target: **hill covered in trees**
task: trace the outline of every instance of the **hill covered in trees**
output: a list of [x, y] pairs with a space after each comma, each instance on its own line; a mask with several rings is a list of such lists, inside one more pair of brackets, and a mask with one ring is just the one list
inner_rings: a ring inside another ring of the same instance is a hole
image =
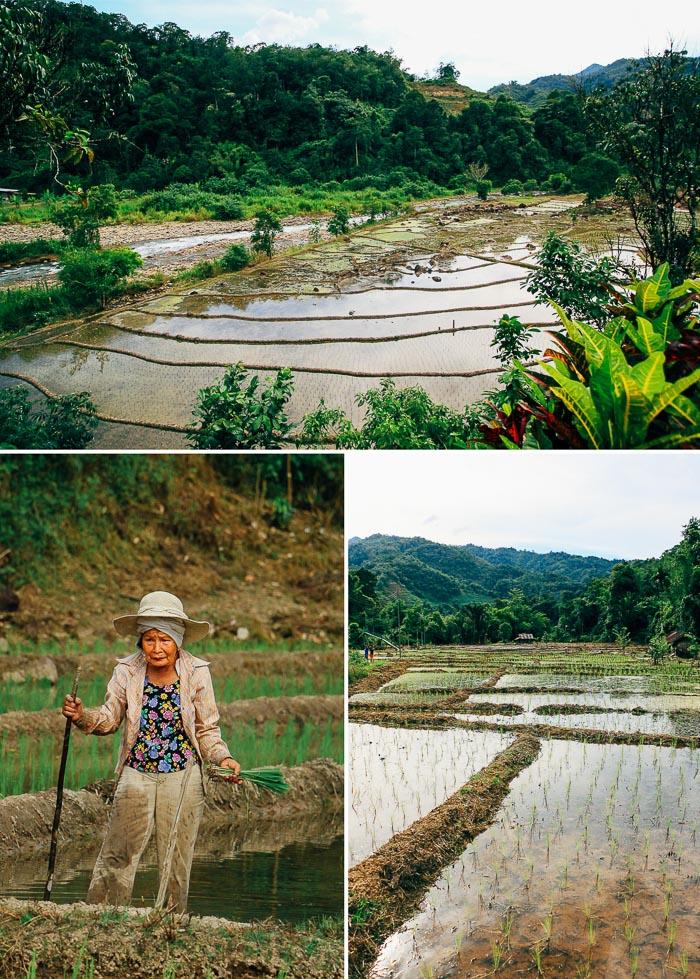
[[[300, 186], [316, 181], [354, 181], [381, 189], [417, 181], [416, 196], [428, 189], [420, 181], [463, 189], [465, 169], [472, 163], [486, 165], [495, 184], [511, 179], [540, 181], [577, 163], [592, 147], [571, 92], [559, 94], [531, 112], [505, 93], [479, 94], [447, 77], [443, 86], [420, 82], [404, 70], [397, 56], [360, 47], [348, 52], [313, 44], [305, 48], [271, 45], [240, 46], [226, 31], [199, 38], [169, 22], [154, 28], [132, 24], [121, 14], [101, 13], [87, 5], [38, 0], [30, 5], [0, 3], [0, 11], [12, 16], [0, 42], [1, 68], [14, 79], [0, 99], [0, 134], [4, 135], [0, 177], [5, 185], [40, 193], [51, 187], [58, 158], [62, 180], [75, 173], [84, 180], [90, 167], [93, 181], [144, 192], [174, 184], [197, 184], [212, 192], [236, 194], [280, 181]], [[65, 120], [73, 135], [72, 149], [81, 149], [82, 134], [88, 134], [95, 157], [82, 153], [50, 155], [45, 138], [56, 118]]]
[[545, 554], [511, 548], [490, 549], [473, 545], [447, 545], [423, 539], [374, 535], [364, 540], [352, 539], [349, 549], [349, 567], [366, 567], [377, 576], [379, 590], [390, 593], [398, 583], [404, 596], [439, 604], [449, 602], [460, 604], [476, 601], [493, 601], [507, 597], [512, 588], [519, 588], [528, 596], [546, 595], [558, 599], [565, 591], [578, 591], [590, 580], [610, 573], [617, 562], [596, 557], [581, 557], [560, 552]]
[[683, 532], [681, 541], [656, 559], [617, 562], [564, 554], [538, 555], [509, 548], [450, 547], [415, 538], [374, 537], [352, 541], [349, 551], [350, 639], [359, 646], [365, 629], [404, 642], [467, 643], [510, 640], [520, 632], [532, 632], [537, 638], [558, 640], [650, 642], [676, 629], [700, 636], [700, 520], [691, 517]]
[[[628, 58], [621, 58], [608, 65], [593, 64], [579, 72], [571, 75], [553, 74], [540, 76], [527, 83], [510, 82], [492, 87], [488, 94], [495, 96], [506, 94], [515, 101], [534, 108], [543, 104], [549, 94], [554, 91], [575, 93], [578, 89], [589, 92], [598, 87], [608, 89], [627, 76], [635, 62]], [[644, 64], [644, 59], [640, 59], [640, 63]]]

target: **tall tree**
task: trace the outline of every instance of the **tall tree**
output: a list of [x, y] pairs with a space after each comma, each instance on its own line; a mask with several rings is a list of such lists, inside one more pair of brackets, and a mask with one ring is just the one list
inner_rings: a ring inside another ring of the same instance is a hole
[[686, 51], [671, 48], [661, 54], [650, 56], [642, 63], [634, 62], [629, 75], [608, 93], [598, 90], [584, 101], [584, 111], [600, 141], [603, 151], [621, 163], [627, 174], [618, 181], [618, 191], [629, 207], [654, 269], [664, 262], [670, 263], [673, 281], [680, 282], [689, 270], [698, 235], [697, 214], [700, 197], [700, 79], [696, 60], [687, 58]]

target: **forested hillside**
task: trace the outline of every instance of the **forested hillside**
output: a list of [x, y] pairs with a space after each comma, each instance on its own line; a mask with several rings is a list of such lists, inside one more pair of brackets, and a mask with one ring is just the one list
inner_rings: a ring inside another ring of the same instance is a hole
[[[506, 94], [516, 101], [534, 107], [541, 105], [552, 91], [573, 92], [580, 88], [588, 93], [597, 87], [608, 89], [626, 77], [633, 64], [632, 59], [622, 58], [606, 66], [595, 64], [589, 66], [580, 72], [572, 75], [555, 74], [540, 76], [524, 84], [513, 81], [495, 86], [489, 90], [489, 94], [495, 96]], [[645, 64], [645, 59], [640, 59], [641, 64]]]
[[[0, 131], [5, 135], [0, 177], [4, 183], [37, 193], [51, 188], [56, 162], [40, 139], [56, 116], [65, 120], [73, 133], [88, 133], [93, 147], [92, 180], [142, 191], [160, 189], [171, 183], [197, 183], [211, 191], [233, 194], [281, 180], [301, 186], [309, 181], [362, 180], [380, 189], [419, 179], [462, 188], [465, 170], [471, 162], [488, 166], [491, 181], [542, 179], [575, 163], [594, 146], [586, 135], [572, 94], [555, 95], [533, 113], [505, 95], [490, 96], [453, 84], [451, 103], [463, 107], [453, 113], [431, 96], [431, 85], [417, 85], [393, 53], [376, 53], [364, 47], [342, 52], [315, 44], [302, 49], [271, 44], [242, 47], [225, 31], [202, 39], [169, 22], [154, 28], [131, 24], [123, 15], [100, 13], [86, 5], [39, 0], [28, 8], [16, 5], [16, 34], [5, 32], [4, 69], [22, 76], [5, 89], [0, 107]], [[78, 153], [60, 163], [63, 179], [75, 170], [85, 176], [90, 162]], [[39, 114], [21, 126], [16, 122], [28, 104], [39, 108]], [[432, 88], [436, 96], [449, 105], [440, 87]]]
[[364, 629], [408, 643], [417, 641], [463, 643], [510, 640], [522, 631], [553, 640], [621, 641], [650, 642], [678, 629], [700, 636], [700, 521], [692, 517], [684, 529], [681, 541], [657, 559], [617, 562], [563, 554], [539, 555], [508, 548], [447, 547], [422, 540], [377, 536], [351, 543], [349, 554], [351, 640], [360, 645]]
[[5, 455], [0, 461], [0, 646], [22, 639], [49, 640], [112, 638], [111, 616], [130, 610], [148, 590], [167, 590], [180, 595], [189, 614], [213, 621], [218, 636], [235, 639], [242, 626], [252, 640], [297, 639], [320, 643], [340, 641], [343, 621], [342, 457], [290, 457], [280, 456], [182, 455], [77, 455]]
[[460, 604], [472, 601], [491, 601], [506, 598], [511, 588], [520, 588], [525, 595], [558, 598], [566, 591], [578, 590], [593, 577], [609, 574], [616, 562], [595, 557], [584, 557], [562, 553], [541, 554], [509, 548], [490, 549], [471, 545], [446, 545], [419, 538], [407, 538], [375, 535], [364, 540], [352, 540], [349, 549], [350, 568], [365, 567], [377, 575], [379, 590], [389, 590], [397, 582], [401, 585], [405, 595], [438, 604], [449, 602]]

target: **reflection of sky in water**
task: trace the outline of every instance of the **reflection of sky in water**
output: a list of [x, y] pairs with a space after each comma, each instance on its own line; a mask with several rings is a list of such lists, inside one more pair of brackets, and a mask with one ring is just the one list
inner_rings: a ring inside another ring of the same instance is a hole
[[526, 711], [532, 711], [539, 707], [555, 704], [628, 710], [639, 708], [649, 711], [696, 710], [700, 710], [700, 694], [667, 694], [589, 693], [501, 693], [494, 691], [470, 694], [464, 706], [468, 707], [470, 703], [488, 702], [495, 704], [502, 704], [506, 703], [519, 705]]
[[403, 730], [363, 724], [349, 724], [351, 769], [350, 776], [352, 796], [348, 830], [351, 867], [373, 853], [393, 835], [427, 814], [467, 782], [474, 773], [486, 765], [512, 741], [511, 737], [490, 732]]
[[232, 313], [260, 319], [275, 318], [296, 319], [300, 318], [367, 317], [409, 313], [418, 314], [426, 312], [526, 303], [533, 304], [533, 298], [521, 288], [519, 280], [515, 279], [511, 282], [465, 290], [460, 289], [425, 292], [385, 289], [359, 293], [346, 293], [336, 296], [306, 296], [278, 299], [261, 299], [244, 302], [239, 300], [235, 304], [212, 300], [208, 310], [209, 314]]
[[522, 951], [530, 971], [535, 974], [530, 948], [544, 939], [542, 920], [553, 907], [553, 944], [570, 952], [568, 978], [576, 975], [575, 963], [587, 963], [589, 948], [585, 904], [590, 905], [596, 936], [591, 975], [610, 975], [609, 962], [629, 962], [623, 924], [625, 881], [632, 875], [639, 896], [629, 901], [642, 952], [639, 975], [649, 979], [667, 974], [668, 934], [661, 928], [666, 887], [670, 882], [672, 918], [678, 924], [676, 947], [690, 952], [690, 975], [697, 975], [697, 907], [700, 900], [700, 851], [696, 837], [697, 815], [700, 808], [699, 752], [642, 746], [584, 745], [572, 742], [544, 741], [538, 758], [511, 783], [511, 788], [492, 825], [473, 842], [428, 891], [419, 912], [386, 941], [371, 974], [374, 979], [416, 979], [430, 975], [449, 977], [492, 974], [491, 948], [501, 933], [504, 913], [511, 909], [510, 947]]
[[[389, 317], [377, 320], [362, 318], [347, 318], [340, 320], [299, 320], [250, 322], [232, 317], [221, 317], [148, 316], [139, 321], [132, 315], [127, 320], [115, 315], [109, 321], [115, 324], [160, 336], [173, 336], [197, 339], [218, 339], [234, 342], [237, 338], [253, 340], [284, 339], [296, 340], [343, 337], [398, 337], [426, 332], [450, 333], [453, 327], [484, 327], [491, 340], [498, 316], [492, 311], [462, 310], [454, 313], [439, 312], [425, 313], [408, 317]], [[531, 306], [526, 308], [502, 307], [498, 315], [506, 314], [517, 315], [523, 323], [537, 324], [541, 323], [550, 324], [553, 320], [547, 310]], [[536, 338], [530, 344], [536, 347]]]
[[[242, 362], [270, 369], [286, 366], [300, 369], [304, 367], [381, 375], [386, 373], [414, 372], [417, 376], [435, 371], [444, 373], [469, 372], [487, 368], [498, 369], [491, 346], [491, 332], [486, 330], [472, 330], [392, 341], [366, 343], [268, 344], [253, 347], [232, 342], [200, 344], [115, 331], [109, 338], [94, 342], [107, 344], [117, 352], [131, 352], [157, 359], [185, 364], [210, 363], [228, 364]], [[78, 334], [70, 338], [83, 342]]]

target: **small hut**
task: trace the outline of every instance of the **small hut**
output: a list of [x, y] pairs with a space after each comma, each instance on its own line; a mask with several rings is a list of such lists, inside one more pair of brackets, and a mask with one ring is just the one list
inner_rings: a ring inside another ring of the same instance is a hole
[[692, 637], [685, 632], [677, 631], [673, 631], [665, 636], [665, 641], [671, 648], [678, 658], [693, 658], [689, 648], [692, 642]]
[[535, 642], [535, 638], [533, 634], [527, 633], [519, 633], [515, 638], [514, 642], [521, 644], [531, 644]]

